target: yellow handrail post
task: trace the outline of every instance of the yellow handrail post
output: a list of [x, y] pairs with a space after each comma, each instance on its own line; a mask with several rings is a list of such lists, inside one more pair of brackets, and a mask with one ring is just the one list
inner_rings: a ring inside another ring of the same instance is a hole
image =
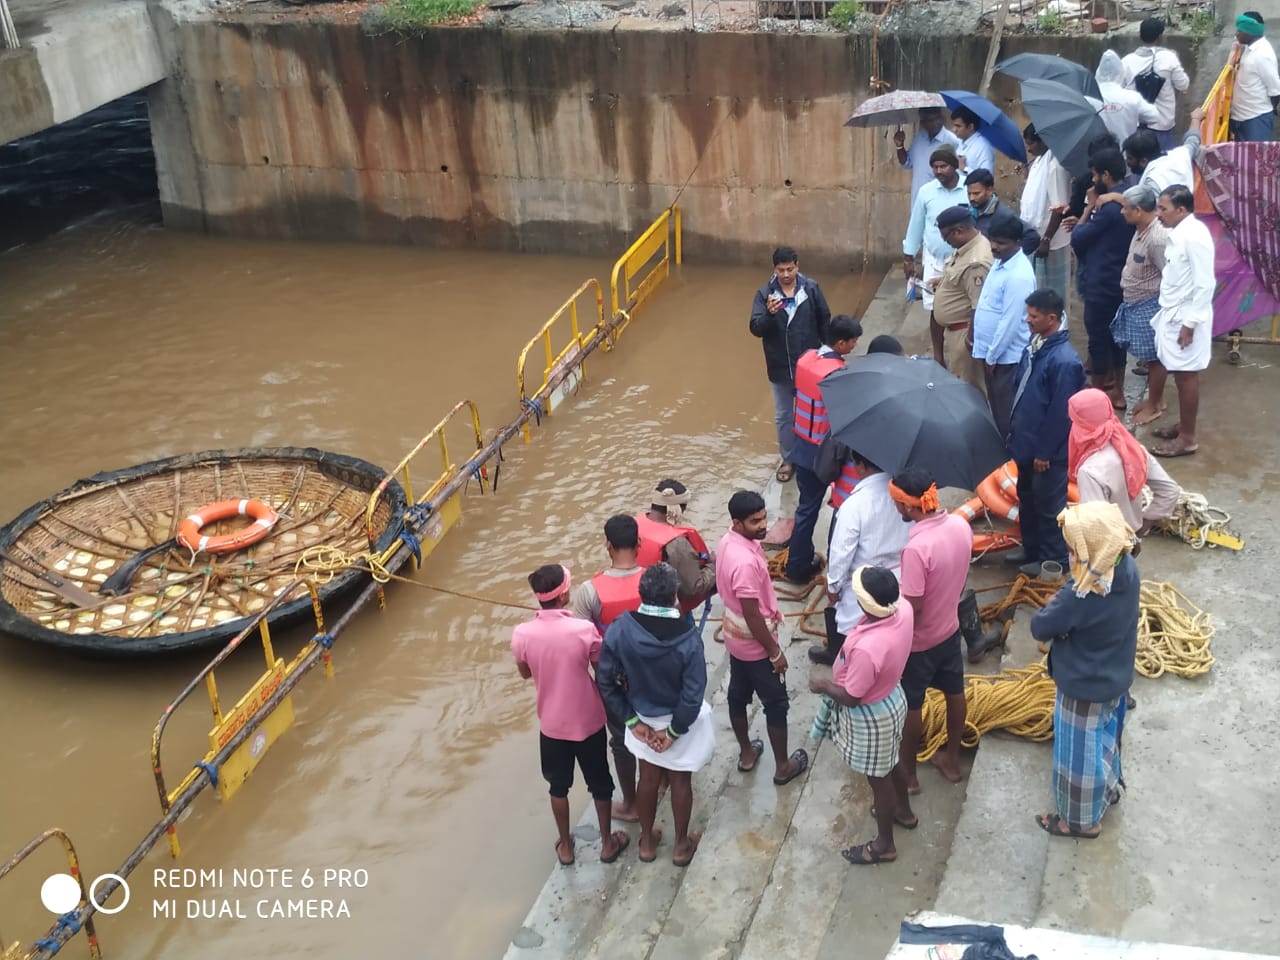
[[[538, 419], [553, 412], [562, 397], [556, 389], [563, 383], [569, 383], [566, 392], [576, 386], [578, 379], [586, 375], [585, 358], [576, 358], [586, 340], [604, 324], [603, 303], [603, 291], [598, 280], [592, 278], [583, 283], [561, 306], [528, 342], [519, 355], [517, 361], [517, 388], [519, 401], [524, 408], [536, 403]], [[529, 353], [539, 341], [543, 343], [546, 361], [543, 377], [539, 389], [529, 392], [526, 379], [526, 369]], [[590, 332], [584, 334], [580, 328], [577, 310], [578, 300], [589, 290], [594, 288], [596, 298], [596, 321]], [[551, 330], [558, 320], [568, 314], [571, 336], [566, 346], [557, 353], [552, 339]], [[530, 443], [531, 433], [527, 422], [522, 425], [523, 442]]]
[[675, 261], [677, 265], [682, 265], [682, 217], [680, 208], [677, 204], [673, 204], [672, 209], [674, 212], [674, 229]]

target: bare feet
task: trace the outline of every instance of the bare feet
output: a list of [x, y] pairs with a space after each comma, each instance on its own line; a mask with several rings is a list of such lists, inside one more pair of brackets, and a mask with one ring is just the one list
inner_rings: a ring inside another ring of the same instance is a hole
[[952, 783], [958, 783], [963, 780], [957, 764], [949, 756], [939, 751], [931, 758], [931, 762], [946, 780]]
[[678, 842], [674, 848], [672, 861], [676, 867], [687, 867], [694, 857], [701, 838], [701, 833], [689, 833], [683, 843]]
[[573, 864], [575, 860], [574, 849], [574, 845], [571, 838], [567, 840], [558, 840], [555, 845], [556, 854], [561, 865], [568, 866]]
[[629, 836], [623, 831], [615, 831], [602, 840], [600, 860], [604, 863], [612, 863], [617, 860], [621, 853], [629, 846], [630, 840]]
[[1133, 408], [1131, 419], [1134, 426], [1142, 426], [1154, 422], [1164, 415], [1166, 409], [1165, 405], [1155, 406], [1145, 399]]
[[634, 806], [619, 802], [612, 805], [611, 813], [612, 819], [622, 822], [629, 823], [639, 823], [639, 816]]
[[1152, 431], [1153, 436], [1163, 440], [1174, 440], [1178, 438], [1180, 434], [1180, 425], [1175, 424], [1170, 426], [1157, 428]]
[[919, 795], [921, 792], [921, 788], [918, 779], [914, 774], [908, 778], [908, 794], [912, 796]]
[[646, 838], [642, 833], [638, 845], [638, 855], [640, 860], [644, 862], [652, 862], [656, 860], [656, 851], [662, 837], [662, 832], [661, 828], [655, 827], [650, 836]]

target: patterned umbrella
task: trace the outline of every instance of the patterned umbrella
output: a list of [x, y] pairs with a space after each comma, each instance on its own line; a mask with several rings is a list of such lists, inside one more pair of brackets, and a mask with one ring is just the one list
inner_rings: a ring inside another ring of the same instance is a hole
[[845, 126], [857, 127], [896, 126], [915, 121], [921, 108], [946, 107], [943, 98], [937, 93], [908, 90], [900, 90], [868, 99], [857, 107], [846, 122]]

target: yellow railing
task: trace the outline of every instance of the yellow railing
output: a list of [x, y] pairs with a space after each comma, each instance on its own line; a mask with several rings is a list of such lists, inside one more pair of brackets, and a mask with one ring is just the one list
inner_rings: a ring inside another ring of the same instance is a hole
[[[33, 839], [0, 868], [0, 880], [4, 877], [47, 841], [56, 837], [62, 844], [67, 860], [69, 873], [78, 883], [80, 890], [80, 899], [75, 911], [82, 909], [89, 904], [90, 893], [86, 888], [77, 853], [68, 835], [61, 829], [51, 828]], [[91, 913], [83, 923], [91, 960], [98, 960], [102, 956]], [[25, 949], [18, 943], [11, 943], [7, 949], [0, 946], [4, 958], [29, 956], [38, 949], [39, 943]]]
[[622, 314], [622, 321], [615, 329], [614, 338], [621, 335], [640, 307], [668, 276], [673, 252], [676, 265], [682, 263], [682, 233], [680, 208], [674, 204], [656, 219], [615, 264], [611, 276], [611, 310], [614, 321]]
[[[292, 702], [288, 697], [255, 724], [260, 728], [252, 739], [233, 752], [218, 769], [211, 766], [222, 749], [246, 726], [254, 725], [254, 718], [309, 649], [310, 644], [287, 666], [274, 654], [267, 617], [303, 586], [310, 594], [318, 637], [324, 634], [323, 616], [316, 587], [310, 580], [296, 580], [281, 591], [221, 650], [165, 709], [153, 730], [151, 753], [152, 766], [163, 813], [168, 813], [175, 799], [205, 770], [225, 801], [232, 796], [256, 766], [268, 748], [293, 722]], [[177, 709], [197, 688], [204, 679], [213, 719], [209, 750], [201, 761], [193, 766], [178, 786], [170, 792], [166, 787], [160, 755], [162, 739], [169, 720]], [[267, 669], [230, 711], [223, 712], [214, 672], [256, 628], [259, 632]], [[175, 825], [169, 825], [167, 832], [172, 856], [177, 857], [180, 852]], [[324, 659], [327, 675], [332, 676], [330, 653], [325, 649]]]
[[[522, 405], [538, 403], [538, 418], [554, 411], [561, 401], [572, 393], [585, 375], [585, 358], [575, 362], [575, 355], [580, 353], [591, 332], [601, 327], [604, 323], [603, 292], [599, 281], [593, 278], [583, 283], [549, 319], [521, 351], [517, 361], [517, 383], [519, 399]], [[541, 385], [531, 393], [527, 389], [526, 368], [529, 355], [540, 340], [544, 344], [545, 364]], [[582, 332], [579, 320], [578, 301], [592, 288], [595, 293], [595, 319], [586, 334]], [[557, 321], [568, 315], [570, 327], [570, 339], [558, 353], [554, 352], [551, 332]], [[530, 430], [527, 421], [523, 426], [523, 437], [526, 443], [530, 441]], [[559, 378], [554, 390], [546, 390]], [[540, 394], [545, 395], [536, 401], [530, 399]]]
[[[371, 545], [375, 538], [373, 521], [378, 501], [392, 480], [399, 476], [408, 501], [413, 505], [427, 503], [458, 471], [450, 457], [446, 432], [448, 423], [464, 409], [469, 410], [477, 450], [482, 449], [484, 442], [478, 409], [471, 400], [462, 400], [457, 403], [382, 480], [371, 496], [366, 511], [366, 529]], [[438, 441], [443, 469], [436, 480], [416, 499], [413, 491], [410, 462], [433, 441]], [[446, 515], [445, 504], [433, 504], [432, 518], [429, 522], [426, 531], [431, 544], [423, 543], [424, 556], [430, 550], [457, 518]], [[402, 545], [396, 540], [376, 560], [380, 563], [386, 563]], [[455, 499], [449, 498], [454, 514], [461, 513]], [[481, 472], [478, 477], [483, 490], [487, 478]]]

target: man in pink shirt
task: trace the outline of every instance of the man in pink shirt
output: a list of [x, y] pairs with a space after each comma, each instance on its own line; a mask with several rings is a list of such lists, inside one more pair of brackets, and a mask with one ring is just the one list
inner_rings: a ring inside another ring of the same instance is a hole
[[911, 605], [901, 603], [895, 574], [882, 567], [863, 565], [853, 572], [850, 586], [864, 615], [848, 634], [834, 664], [832, 679], [811, 675], [810, 690], [830, 698], [835, 704], [827, 730], [850, 768], [867, 776], [874, 798], [873, 812], [879, 830], [875, 839], [843, 850], [841, 855], [854, 865], [870, 865], [895, 861], [894, 824], [914, 830], [919, 822], [911, 809], [905, 775], [900, 760], [900, 744], [907, 711], [906, 699], [899, 681], [911, 650], [914, 617]]
[[559, 565], [542, 565], [527, 578], [541, 608], [532, 620], [514, 627], [511, 644], [520, 676], [534, 680], [540, 729], [541, 770], [550, 787], [550, 801], [559, 836], [554, 848], [562, 866], [574, 863], [574, 844], [570, 831], [568, 792], [572, 785], [575, 760], [594, 800], [602, 840], [600, 858], [605, 863], [613, 863], [630, 842], [626, 833], [611, 829], [611, 804], [614, 788], [608, 765], [604, 707], [593, 674], [600, 653], [602, 637], [594, 625], [577, 617], [568, 609], [571, 583], [570, 571]]
[[739, 772], [753, 771], [765, 749], [762, 740], [750, 740], [747, 709], [754, 696], [759, 696], [765, 715], [766, 727], [775, 762], [774, 784], [781, 786], [791, 782], [807, 769], [809, 760], [806, 750], [798, 749], [788, 757], [787, 717], [789, 700], [784, 677], [788, 664], [777, 638], [777, 628], [782, 622], [766, 559], [760, 543], [768, 530], [764, 499], [757, 492], [739, 491], [728, 500], [732, 527], [717, 544], [716, 586], [725, 608], [722, 636], [730, 659], [730, 679], [726, 697], [731, 725], [740, 745]]
[[945, 695], [948, 742], [933, 758], [934, 765], [950, 782], [960, 782], [959, 755], [966, 717], [964, 663], [958, 609], [967, 578], [973, 543], [972, 529], [967, 521], [940, 508], [936, 485], [928, 471], [910, 467], [892, 480], [889, 491], [904, 522], [914, 523], [901, 556], [901, 592], [914, 611], [914, 631], [911, 652], [902, 679], [908, 710], [901, 750], [902, 763], [911, 794], [921, 791], [916, 774], [916, 758], [922, 731], [922, 708], [927, 688], [934, 687]]

